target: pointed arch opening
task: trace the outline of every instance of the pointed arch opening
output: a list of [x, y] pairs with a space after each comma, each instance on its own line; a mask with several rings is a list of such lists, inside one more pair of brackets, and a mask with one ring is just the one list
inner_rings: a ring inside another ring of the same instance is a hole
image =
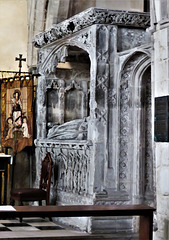
[[120, 127], [119, 132], [120, 136], [119, 147], [119, 186], [120, 190], [126, 191], [131, 198], [131, 202], [137, 203], [141, 203], [145, 202], [152, 205], [154, 202], [154, 175], [153, 177], [154, 169], [152, 147], [152, 101], [151, 97], [152, 93], [151, 84], [151, 76], [150, 57], [143, 51], [133, 53], [125, 60], [121, 77], [120, 86]]
[[70, 46], [66, 46], [65, 55], [64, 59], [60, 60], [57, 59], [57, 53], [56, 58], [58, 62], [56, 67], [54, 71], [47, 77], [47, 82], [51, 83], [48, 85], [47, 97], [47, 119], [48, 131], [55, 125], [61, 125], [68, 122], [76, 120], [83, 119], [89, 116], [90, 109], [89, 108], [89, 103], [90, 71], [90, 61], [88, 53], [82, 49], [78, 47], [68, 45]]

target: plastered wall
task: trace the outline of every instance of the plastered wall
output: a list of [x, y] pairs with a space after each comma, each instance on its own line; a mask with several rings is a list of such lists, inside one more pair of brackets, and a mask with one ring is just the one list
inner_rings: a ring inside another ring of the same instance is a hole
[[[19, 57], [19, 54], [23, 54], [23, 57], [27, 57], [27, 1], [25, 0], [0, 0], [0, 70], [11, 70], [17, 71], [18, 69], [18, 62], [15, 61], [15, 57]], [[27, 72], [27, 65], [24, 61], [22, 70]]]
[[126, 10], [133, 11], [131, 10], [136, 11], [143, 11], [143, 6], [144, 8], [143, 2], [145, 1], [141, 0], [117, 0], [119, 1], [115, 0], [106, 0], [104, 1], [100, 0], [96, 0], [96, 7], [109, 8], [113, 9]]

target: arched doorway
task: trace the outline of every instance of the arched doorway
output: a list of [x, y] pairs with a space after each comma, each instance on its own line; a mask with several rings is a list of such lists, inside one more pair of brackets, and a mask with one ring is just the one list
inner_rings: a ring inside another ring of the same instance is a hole
[[89, 116], [89, 102], [90, 68], [90, 60], [87, 52], [82, 49], [78, 47], [68, 45], [70, 46], [66, 46], [66, 52], [64, 61], [58, 62], [53, 74], [48, 76], [47, 77], [47, 82], [51, 82], [48, 86], [47, 97], [47, 107], [48, 111], [47, 116], [47, 123], [50, 128], [54, 124], [62, 124], [70, 121], [76, 119], [81, 119]]
[[151, 77], [151, 67], [148, 67], [145, 71], [142, 76], [141, 97], [141, 114], [140, 135], [140, 144], [141, 148], [140, 149], [141, 175], [141, 182], [140, 180], [141, 186], [141, 191], [143, 195], [143, 201], [151, 205], [154, 198], [153, 173], [153, 163], [152, 136], [152, 128], [153, 130], [152, 123], [152, 98]]
[[150, 57], [144, 52], [134, 52], [126, 61], [121, 74], [120, 89], [120, 100], [119, 116], [120, 120], [119, 133], [119, 190], [127, 193], [129, 197], [129, 202], [137, 204], [145, 202], [151, 206], [154, 202], [154, 178], [153, 174], [154, 170], [152, 147], [152, 110], [151, 87], [151, 76]]

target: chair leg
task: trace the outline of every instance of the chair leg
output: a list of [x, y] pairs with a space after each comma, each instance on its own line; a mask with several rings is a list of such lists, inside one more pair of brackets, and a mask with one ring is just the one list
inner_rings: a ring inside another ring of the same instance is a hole
[[[23, 202], [21, 201], [19, 201], [19, 206], [23, 206]], [[20, 223], [22, 223], [22, 217], [20, 217]]]
[[23, 206], [23, 202], [21, 201], [19, 201], [19, 206]]
[[[46, 206], [49, 205], [49, 202], [47, 198], [46, 201]], [[49, 221], [53, 222], [51, 221], [53, 221], [51, 216], [50, 218], [49, 216]]]
[[15, 200], [11, 198], [10, 199], [10, 205], [14, 206], [15, 204]]

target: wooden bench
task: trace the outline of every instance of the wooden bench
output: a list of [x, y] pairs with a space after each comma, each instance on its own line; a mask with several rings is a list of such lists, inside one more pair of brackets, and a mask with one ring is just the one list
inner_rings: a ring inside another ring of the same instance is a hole
[[139, 239], [140, 240], [152, 240], [153, 222], [153, 212], [157, 209], [144, 205], [122, 205], [118, 206], [114, 205], [82, 205], [60, 206], [55, 206], [49, 205], [51, 206], [14, 206], [15, 211], [0, 211], [0, 218], [6, 217], [4, 218], [27, 217], [78, 217], [101, 216], [140, 216]]

